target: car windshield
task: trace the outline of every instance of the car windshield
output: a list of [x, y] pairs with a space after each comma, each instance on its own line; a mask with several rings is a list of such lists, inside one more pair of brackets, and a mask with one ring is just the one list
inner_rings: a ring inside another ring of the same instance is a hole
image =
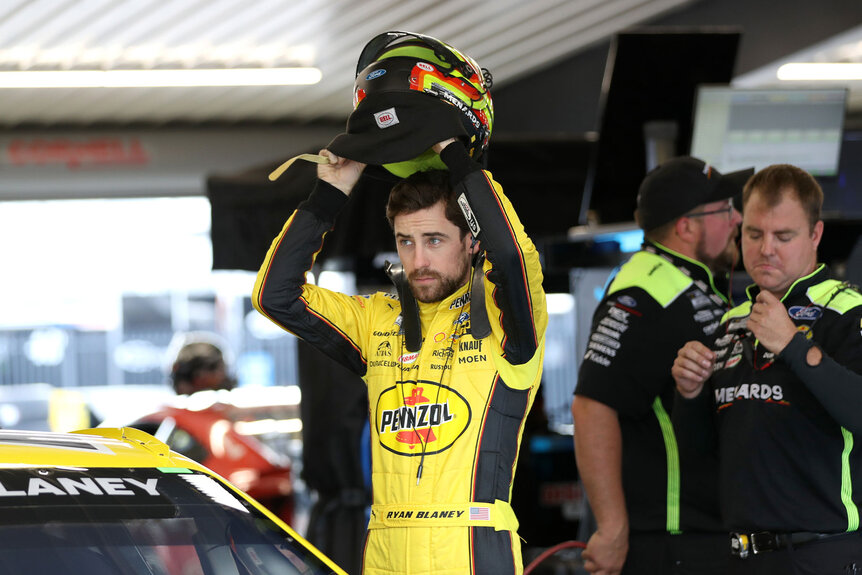
[[297, 540], [215, 479], [205, 474], [177, 468], [139, 469], [22, 468], [18, 469], [0, 469], [0, 573], [86, 573], [90, 575], [259, 575], [330, 574], [334, 572]]

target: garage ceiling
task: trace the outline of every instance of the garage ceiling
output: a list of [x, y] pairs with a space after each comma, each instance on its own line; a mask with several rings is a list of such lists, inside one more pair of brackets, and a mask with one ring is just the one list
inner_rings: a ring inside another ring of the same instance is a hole
[[[862, 63], [862, 26], [856, 26], [816, 44], [792, 53], [766, 65], [736, 77], [733, 82], [734, 86], [742, 88], [755, 88], [776, 84], [776, 72], [782, 65], [790, 63], [820, 63], [829, 62], [857, 64]], [[802, 80], [785, 83], [799, 87], [821, 87], [826, 84], [848, 88], [848, 111], [857, 112], [862, 111], [862, 80], [850, 80], [819, 82]]]
[[443, 39], [475, 58], [483, 66], [491, 70], [498, 88], [566, 57], [617, 32], [689, 4], [695, 0], [502, 0], [466, 2], [459, 0], [6, 0], [0, 3], [0, 70], [102, 69], [314, 66], [322, 70], [322, 81], [315, 85], [271, 87], [0, 89], [0, 125], [39, 124], [86, 124], [95, 122], [244, 121], [343, 119], [349, 113], [356, 60], [365, 41], [385, 30], [419, 31]]
[[[367, 40], [385, 30], [419, 31], [443, 39], [467, 53], [493, 72], [497, 89], [605, 40], [620, 30], [649, 22], [697, 4], [699, 0], [420, 0], [4, 0], [0, 5], [0, 71], [39, 70], [171, 68], [178, 69], [313, 66], [323, 73], [317, 85], [264, 87], [3, 89], [0, 79], [0, 126], [188, 122], [288, 121], [343, 120], [349, 112], [356, 57]], [[775, 68], [785, 61], [862, 61], [862, 28], [856, 28], [735, 79], [735, 85], [754, 87], [775, 84]], [[862, 90], [857, 82], [846, 82], [851, 89], [850, 110], [862, 109]]]

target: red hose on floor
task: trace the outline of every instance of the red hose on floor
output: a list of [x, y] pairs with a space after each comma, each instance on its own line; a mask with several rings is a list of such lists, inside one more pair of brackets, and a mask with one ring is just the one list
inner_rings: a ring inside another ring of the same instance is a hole
[[539, 565], [546, 559], [557, 552], [564, 549], [571, 548], [578, 548], [582, 549], [586, 548], [586, 543], [579, 541], [566, 541], [553, 546], [544, 551], [531, 562], [524, 570], [524, 575], [528, 575]]

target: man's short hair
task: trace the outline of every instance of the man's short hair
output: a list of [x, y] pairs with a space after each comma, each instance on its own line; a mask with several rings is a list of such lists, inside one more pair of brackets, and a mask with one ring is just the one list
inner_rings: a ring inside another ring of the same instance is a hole
[[175, 360], [172, 365], [170, 376], [174, 389], [178, 393], [186, 393], [185, 389], [193, 389], [194, 380], [201, 372], [222, 369], [226, 369], [223, 353], [216, 345], [207, 342], [197, 341], [185, 344], [179, 351]]
[[796, 166], [788, 164], [775, 164], [760, 170], [749, 179], [744, 188], [743, 195], [743, 212], [751, 196], [755, 191], [761, 196], [768, 206], [773, 207], [779, 204], [783, 198], [785, 190], [791, 190], [802, 206], [809, 220], [811, 230], [821, 218], [821, 211], [823, 200], [822, 188], [811, 174]]
[[677, 222], [679, 218], [678, 218], [649, 230], [644, 230], [644, 238], [650, 241], [662, 243], [666, 241], [672, 234]]
[[395, 216], [411, 213], [434, 206], [440, 201], [444, 202], [446, 218], [460, 229], [462, 239], [469, 231], [467, 223], [456, 201], [455, 194], [450, 182], [450, 172], [443, 170], [430, 170], [415, 173], [397, 183], [393, 188], [390, 193], [386, 208], [386, 217], [393, 229]]

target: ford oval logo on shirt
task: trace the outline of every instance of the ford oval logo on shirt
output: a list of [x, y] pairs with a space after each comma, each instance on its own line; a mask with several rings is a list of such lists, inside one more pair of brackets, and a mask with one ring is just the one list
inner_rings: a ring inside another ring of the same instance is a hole
[[628, 307], [637, 307], [637, 301], [632, 297], [627, 295], [623, 295], [618, 297], [617, 301], [622, 304]]
[[799, 320], [816, 320], [822, 314], [822, 310], [818, 307], [797, 306], [793, 306], [788, 309], [788, 313], [791, 318]]

